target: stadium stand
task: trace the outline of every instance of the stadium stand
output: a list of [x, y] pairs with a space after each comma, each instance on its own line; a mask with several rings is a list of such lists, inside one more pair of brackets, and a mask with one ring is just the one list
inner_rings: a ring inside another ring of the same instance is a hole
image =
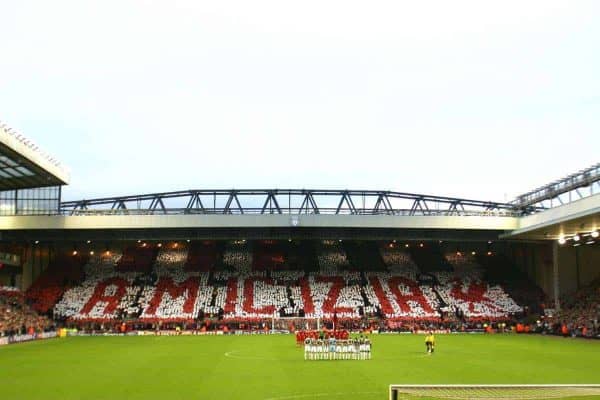
[[334, 272], [341, 268], [349, 267], [349, 262], [345, 251], [338, 242], [331, 240], [327, 240], [322, 242], [318, 255], [318, 264], [321, 272], [333, 271]]
[[65, 256], [57, 257], [26, 292], [25, 296], [33, 309], [39, 313], [44, 314], [48, 314], [63, 295], [65, 290], [70, 287], [81, 281], [83, 274], [82, 266], [86, 263], [87, 257], [78, 254], [75, 256]]
[[430, 244], [428, 247], [414, 246], [410, 248], [410, 253], [412, 259], [422, 272], [443, 271], [453, 271], [452, 265], [451, 265], [443, 254], [439, 246], [435, 244]]
[[483, 269], [484, 277], [487, 282], [498, 284], [519, 304], [523, 305], [525, 314], [538, 314], [543, 313], [546, 301], [546, 296], [541, 288], [533, 283], [526, 273], [522, 272], [511, 262], [509, 258], [501, 254], [491, 254], [493, 255], [477, 256], [476, 261], [479, 266]]
[[439, 283], [436, 287], [436, 291], [440, 294], [441, 298], [450, 306], [451, 310], [456, 313], [457, 311], [468, 319], [489, 319], [502, 318], [523, 312], [523, 308], [516, 304], [499, 285], [492, 286], [482, 280], [480, 273], [477, 270], [469, 272], [462, 272], [457, 274], [453, 274], [445, 272], [439, 272], [435, 274]]
[[201, 242], [195, 242], [189, 246], [187, 258], [185, 264], [185, 269], [191, 271], [209, 271], [214, 268], [219, 257], [220, 250], [215, 241], [203, 241]]
[[254, 271], [276, 269], [284, 267], [286, 261], [285, 250], [282, 245], [278, 245], [273, 241], [262, 241], [255, 244], [252, 265]]
[[385, 265], [389, 270], [393, 269], [397, 267], [400, 269], [409, 268], [416, 268], [416, 266], [412, 260], [410, 254], [401, 250], [395, 245], [393, 244], [386, 244], [380, 248], [381, 257]]
[[564, 335], [563, 325], [569, 335], [575, 336], [592, 337], [596, 337], [600, 336], [600, 279], [597, 279], [588, 285], [582, 288], [570, 296], [566, 296], [561, 299], [562, 305], [561, 311], [546, 320], [543, 324], [543, 330], [549, 333]]
[[235, 241], [229, 243], [223, 254], [223, 264], [232, 268], [240, 272], [249, 272], [253, 263], [253, 256], [250, 248], [246, 241]]
[[143, 246], [139, 247], [134, 247], [126, 248], [117, 264], [118, 269], [122, 271], [130, 271], [134, 272], [138, 271], [143, 272], [148, 272], [151, 268], [157, 253], [157, 249], [149, 246], [147, 247]]
[[[74, 323], [103, 323], [123, 320], [151, 324], [180, 322], [193, 323], [208, 317], [231, 322], [269, 320], [275, 316], [287, 316], [330, 319], [335, 317], [349, 321], [363, 321], [370, 318], [381, 318], [389, 322], [442, 322], [446, 314], [458, 315], [460, 321], [503, 321], [524, 311], [500, 285], [486, 282], [482, 268], [474, 257], [464, 261], [451, 259], [446, 262], [454, 271], [421, 272], [409, 253], [384, 246], [379, 247], [382, 271], [360, 269], [354, 270], [344, 247], [335, 241], [326, 241], [317, 246], [318, 272], [294, 269], [284, 262], [290, 249], [283, 246], [275, 247], [264, 243], [251, 245], [238, 241], [226, 244], [220, 261], [214, 256], [218, 254], [213, 244], [206, 244], [139, 252], [129, 247], [123, 255], [115, 253], [91, 257], [83, 269], [85, 278], [66, 290], [54, 308], [54, 316]], [[200, 261], [203, 254], [210, 254], [208, 261]], [[130, 261], [123, 262], [124, 254], [130, 254]], [[142, 253], [144, 262], [134, 261]]]
[[27, 305], [24, 294], [16, 288], [5, 286], [0, 286], [0, 336], [8, 336], [16, 334], [35, 333], [44, 331], [52, 326], [52, 321], [47, 317], [38, 315], [32, 308]]

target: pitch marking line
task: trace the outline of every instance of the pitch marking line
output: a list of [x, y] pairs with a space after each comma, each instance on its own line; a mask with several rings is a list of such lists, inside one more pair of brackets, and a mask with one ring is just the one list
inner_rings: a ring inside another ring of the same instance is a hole
[[287, 400], [300, 399], [322, 397], [330, 397], [353, 396], [357, 395], [378, 394], [382, 394], [379, 392], [369, 391], [371, 392], [349, 392], [327, 393], [300, 394], [294, 395], [282, 396], [274, 397], [270, 397], [263, 400]]
[[233, 350], [224, 353], [224, 356], [230, 358], [238, 359], [257, 360], [272, 361], [276, 361], [279, 359], [261, 357], [251, 356], [236, 355], [236, 354], [242, 352], [239, 350]]

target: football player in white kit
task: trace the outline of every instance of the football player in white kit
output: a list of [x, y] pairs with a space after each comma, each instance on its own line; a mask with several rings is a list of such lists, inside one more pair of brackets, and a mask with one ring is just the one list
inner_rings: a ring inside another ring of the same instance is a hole
[[306, 338], [304, 342], [304, 359], [307, 360], [309, 359], [310, 353], [310, 349], [311, 345], [310, 344], [311, 340], [310, 338]]
[[326, 344], [324, 340], [320, 339], [318, 341], [318, 359], [321, 360], [325, 359], [325, 353], [327, 345]]
[[359, 343], [359, 359], [363, 360], [366, 359], [366, 340], [363, 338], [361, 338]]

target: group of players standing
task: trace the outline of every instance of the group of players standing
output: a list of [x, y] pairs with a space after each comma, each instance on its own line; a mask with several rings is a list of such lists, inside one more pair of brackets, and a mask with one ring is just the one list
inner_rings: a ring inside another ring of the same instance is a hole
[[371, 359], [371, 340], [364, 338], [348, 339], [340, 340], [333, 337], [326, 339], [319, 339], [307, 338], [304, 342], [304, 360], [366, 360]]
[[[304, 337], [304, 360], [367, 360], [371, 359], [371, 341], [362, 335], [358, 338], [348, 338], [348, 332], [344, 331], [339, 335], [327, 337], [322, 331], [317, 337], [317, 332], [307, 332], [315, 335], [313, 337]], [[431, 356], [435, 350], [435, 337], [432, 331], [429, 331], [425, 337], [426, 352]], [[297, 344], [301, 344], [303, 339], [301, 334], [297, 333]]]

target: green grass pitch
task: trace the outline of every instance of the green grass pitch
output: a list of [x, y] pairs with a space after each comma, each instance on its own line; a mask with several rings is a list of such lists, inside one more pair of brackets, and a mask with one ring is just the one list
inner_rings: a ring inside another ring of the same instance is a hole
[[257, 400], [352, 399], [387, 400], [389, 384], [496, 383], [600, 383], [600, 342], [556, 337], [501, 335], [437, 335], [436, 354], [429, 356], [425, 353], [424, 337], [415, 335], [373, 335], [373, 359], [364, 361], [304, 361], [302, 348], [296, 346], [293, 335], [267, 335], [263, 336], [79, 337], [34, 342], [0, 347], [0, 399], [204, 399], [253, 399]]

